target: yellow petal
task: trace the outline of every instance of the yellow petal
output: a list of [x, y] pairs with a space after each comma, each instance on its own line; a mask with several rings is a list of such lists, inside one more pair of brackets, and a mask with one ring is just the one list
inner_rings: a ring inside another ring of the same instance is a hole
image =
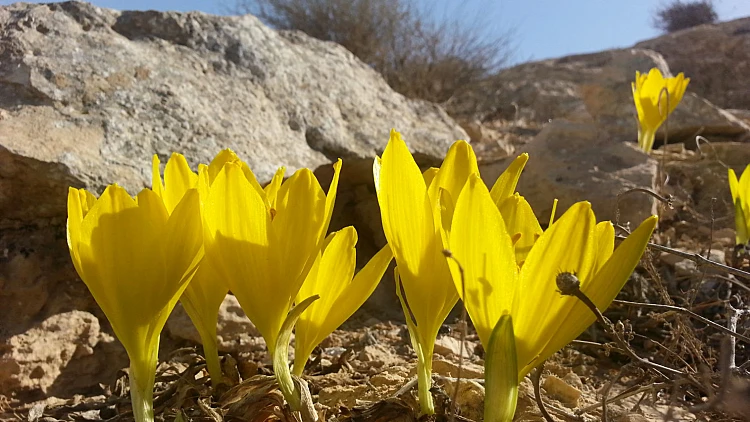
[[200, 264], [192, 280], [188, 285], [180, 299], [186, 312], [199, 333], [203, 347], [209, 372], [213, 385], [221, 381], [221, 367], [218, 361], [217, 336], [217, 324], [220, 307], [229, 290], [218, 277], [217, 273], [213, 268], [210, 260], [205, 259]]
[[[621, 243], [601, 269], [591, 280], [581, 280], [581, 289], [592, 301], [600, 311], [604, 312], [620, 291], [638, 263], [644, 251], [657, 222], [656, 216], [652, 216], [644, 221], [638, 228]], [[559, 315], [558, 325], [560, 329], [553, 332], [549, 342], [541, 353], [539, 361], [547, 358], [573, 340], [595, 321], [595, 317], [589, 308], [576, 298], [568, 297], [573, 300], [574, 304], [565, 315]]]
[[[390, 140], [381, 159], [375, 160], [373, 169], [384, 231], [399, 268], [399, 272], [409, 304], [417, 321], [417, 328], [420, 336], [428, 343], [433, 341], [441, 324], [454, 305], [458, 297], [452, 282], [447, 264], [442, 254], [442, 241], [433, 220], [433, 214], [424, 179], [416, 163], [398, 132], [392, 131]], [[423, 344], [426, 351], [432, 344]]]
[[226, 149], [219, 152], [214, 158], [208, 166], [208, 173], [211, 184], [216, 178], [226, 163], [233, 162], [239, 163], [241, 161], [237, 155], [230, 149]]
[[181, 200], [183, 196], [188, 189], [196, 187], [198, 177], [196, 173], [192, 172], [183, 154], [173, 153], [166, 165], [164, 173], [164, 192], [163, 199], [168, 212], [172, 213], [174, 209]]
[[276, 206], [276, 199], [285, 174], [286, 168], [282, 166], [277, 170], [272, 179], [270, 183], [266, 186], [264, 190], [268, 199], [270, 205], [273, 210]]
[[614, 227], [611, 222], [607, 221], [597, 223], [596, 230], [596, 236], [598, 248], [596, 254], [596, 261], [594, 273], [598, 272], [604, 264], [612, 255], [614, 248], [614, 240], [615, 236]]
[[435, 167], [431, 167], [429, 168], [423, 172], [423, 176], [425, 183], [426, 186], [429, 187], [438, 173], [439, 169]]
[[327, 228], [326, 213], [326, 198], [317, 180], [310, 169], [301, 169], [283, 183], [279, 190], [276, 202], [276, 214], [273, 219], [271, 227], [270, 247], [272, 251], [270, 258], [272, 267], [276, 269], [279, 278], [290, 291], [289, 301], [293, 300], [315, 258], [315, 254], [320, 246], [320, 233]]
[[326, 324], [329, 330], [336, 329], [354, 313], [358, 309], [359, 309], [370, 296], [377, 286], [385, 273], [393, 257], [390, 247], [386, 244], [376, 255], [372, 257], [362, 269], [358, 272], [333, 304], [327, 319]]
[[318, 338], [332, 306], [352, 279], [356, 264], [356, 254], [355, 247], [357, 240], [356, 230], [351, 226], [332, 234], [327, 238], [326, 246], [322, 253], [317, 254], [316, 272], [311, 271], [297, 294], [297, 302], [316, 294], [321, 297], [304, 311], [298, 321], [296, 329], [297, 334], [296, 338], [297, 350], [303, 350], [307, 353], [311, 352], [317, 343], [329, 333], [323, 333], [322, 338]]
[[750, 219], [748, 218], [748, 214], [744, 212], [742, 204], [739, 200], [734, 203], [735, 209], [735, 216], [736, 238], [736, 245], [747, 245], [750, 240]]
[[[193, 188], [186, 191], [181, 200], [176, 206], [166, 225], [165, 237], [162, 241], [168, 264], [166, 276], [168, 280], [177, 280], [177, 282], [184, 280], [188, 277], [192, 277], [203, 257], [203, 227], [201, 215], [201, 207], [199, 195], [197, 189]], [[173, 301], [177, 302], [177, 296]]]
[[498, 178], [492, 188], [490, 193], [495, 204], [499, 204], [500, 202], [514, 193], [516, 189], [517, 183], [529, 157], [527, 153], [523, 153], [516, 158]]
[[203, 164], [199, 164], [198, 181], [197, 179], [196, 187], [199, 193], [199, 197], [204, 201], [208, 196], [209, 189], [210, 185], [210, 180], [208, 172], [208, 166]]
[[211, 185], [204, 209], [204, 220], [207, 227], [206, 246], [207, 257], [230, 289], [234, 293], [246, 314], [259, 330], [270, 347], [274, 344], [287, 309], [288, 297], [284, 297], [284, 285], [278, 283], [270, 269], [269, 244], [270, 216], [264, 201], [246, 178], [239, 163], [227, 163]]
[[490, 335], [501, 315], [510, 311], [516, 290], [517, 270], [512, 243], [505, 224], [486, 187], [478, 175], [472, 175], [458, 198], [456, 209], [454, 214], [450, 239], [450, 251], [464, 269], [464, 286], [462, 287], [461, 272], [453, 259], [448, 260], [456, 288], [460, 294], [465, 290], [465, 294], [462, 298], [484, 346], [488, 347]]
[[738, 179], [734, 170], [730, 168], [728, 171], [728, 178], [730, 191], [733, 201], [736, 202], [739, 198], [739, 184]]
[[563, 272], [575, 273], [581, 281], [593, 275], [597, 246], [595, 232], [596, 221], [589, 202], [580, 202], [575, 204], [560, 217], [537, 241], [528, 256], [519, 276], [519, 294], [513, 308], [514, 330], [518, 340], [517, 347], [519, 367], [526, 367], [538, 362], [538, 356], [554, 333], [560, 329], [560, 315], [565, 315], [576, 299], [571, 297], [561, 297], [557, 290], [556, 277]]
[[164, 185], [162, 181], [160, 167], [160, 161], [157, 155], [155, 153], [152, 158], [152, 190], [160, 197], [164, 200]]
[[319, 255], [316, 263], [304, 283], [297, 296], [297, 300], [317, 294], [321, 297], [303, 313], [296, 327], [295, 354], [295, 373], [301, 374], [307, 359], [314, 348], [358, 309], [372, 292], [382, 277], [392, 257], [390, 249], [386, 246], [352, 279], [356, 262], [356, 253], [354, 247], [357, 240], [356, 232], [353, 227], [348, 227], [329, 236], [327, 244], [322, 255]]
[[341, 169], [342, 167], [342, 160], [338, 159], [336, 163], [334, 163], [334, 173], [325, 201], [325, 218], [319, 234], [319, 240], [322, 240], [326, 235], [331, 220], [336, 199]]
[[748, 165], [743, 172], [740, 178], [739, 182], [740, 202], [741, 202], [747, 229], [750, 237], [750, 228], [747, 224], [750, 224], [750, 165]]
[[82, 222], [92, 206], [96, 203], [96, 198], [89, 192], [84, 189], [76, 189], [71, 187], [69, 189], [67, 207], [68, 205], [67, 234], [67, 241], [74, 266], [80, 277], [85, 280], [84, 268], [82, 267], [78, 250], [80, 245], [81, 231]]
[[[265, 193], [248, 165], [237, 156], [234, 152], [229, 149], [226, 149], [219, 152], [208, 166], [209, 183], [213, 183], [213, 182], [226, 163], [238, 163], [241, 167], [243, 173], [254, 190], [265, 199], [266, 198]], [[266, 205], [270, 208], [270, 205]]]
[[729, 185], [735, 211], [736, 245], [747, 244], [750, 239], [750, 165], [748, 165], [743, 172], [738, 182], [734, 169], [728, 169], [728, 175]]
[[382, 158], [375, 160], [374, 169], [376, 184], [384, 231], [399, 266], [401, 274], [407, 273], [415, 275], [433, 263], [428, 260], [433, 257], [427, 253], [428, 247], [434, 237], [435, 231], [425, 183], [421, 173], [406, 145], [397, 132], [393, 131]]
[[[456, 141], [450, 148], [440, 168], [429, 185], [428, 194], [432, 203], [434, 204], [438, 203], [438, 198], [439, 190], [443, 189], [450, 193], [451, 198], [457, 198], [470, 175], [479, 173], [475, 154], [470, 145], [464, 141]], [[435, 217], [435, 222], [439, 219]]]
[[531, 207], [525, 199], [525, 198], [516, 193], [501, 202], [498, 207], [500, 213], [505, 223], [507, 231], [511, 237], [517, 239], [514, 246], [516, 261], [520, 267], [524, 263], [532, 247], [538, 238], [542, 235], [543, 231]]
[[457, 141], [450, 148], [442, 164], [428, 188], [428, 194], [433, 212], [433, 220], [436, 224], [437, 233], [442, 241], [443, 248], [449, 248], [447, 234], [449, 233], [455, 202], [470, 175], [479, 173], [475, 155], [470, 145], [464, 141]]
[[115, 184], [107, 188], [82, 221], [79, 248], [83, 280], [111, 323], [117, 336], [129, 352], [142, 349], [149, 322], [155, 320], [167, 305], [167, 299], [160, 291], [165, 284], [166, 264], [162, 243], [165, 233], [167, 214], [160, 198], [155, 194], [142, 193], [137, 205], [124, 189]]

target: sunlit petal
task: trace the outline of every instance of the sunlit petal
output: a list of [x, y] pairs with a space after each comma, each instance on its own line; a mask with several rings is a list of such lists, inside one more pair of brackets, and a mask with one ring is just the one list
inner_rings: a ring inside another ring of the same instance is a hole
[[520, 175], [524, 168], [528, 160], [529, 156], [527, 153], [520, 154], [498, 178], [490, 191], [492, 198], [496, 205], [506, 198], [511, 196], [515, 191]]
[[505, 224], [485, 185], [477, 175], [472, 175], [459, 197], [453, 219], [453, 228], [450, 239], [450, 249], [457, 262], [464, 268], [463, 285], [458, 263], [449, 259], [449, 265], [459, 294], [466, 293], [462, 298], [484, 346], [488, 346], [490, 336], [501, 315], [510, 311], [516, 290], [517, 269], [513, 246]]

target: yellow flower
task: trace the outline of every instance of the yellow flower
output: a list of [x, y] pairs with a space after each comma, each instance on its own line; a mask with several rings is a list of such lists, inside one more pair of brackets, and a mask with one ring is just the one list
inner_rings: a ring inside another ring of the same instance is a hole
[[[472, 176], [459, 197], [453, 219], [450, 243], [452, 254], [465, 269], [465, 304], [483, 345], [487, 348], [491, 332], [503, 314], [509, 314], [512, 318], [516, 344], [519, 379], [544, 360], [573, 340], [595, 320], [593, 313], [575, 297], [561, 296], [556, 287], [556, 276], [565, 272], [575, 274], [581, 283], [581, 290], [602, 310], [606, 309], [621, 289], [640, 259], [656, 223], [656, 216], [648, 218], [614, 251], [614, 228], [608, 221], [597, 224], [589, 202], [576, 203], [535, 242], [520, 269], [516, 262], [511, 236], [487, 189], [478, 177]], [[455, 283], [460, 291], [461, 280], [456, 264], [450, 263]]]
[[[208, 371], [214, 385], [222, 381], [222, 373], [218, 353], [216, 329], [219, 309], [229, 289], [218, 278], [209, 261], [204, 260], [180, 299], [186, 312], [197, 329], [201, 338]], [[152, 162], [152, 184], [154, 191], [163, 201], [167, 210], [170, 214], [189, 189], [197, 188], [202, 199], [205, 199], [210, 182], [209, 177], [209, 168], [222, 167], [226, 159], [230, 159], [234, 154], [227, 150], [221, 152], [208, 168], [204, 165], [200, 166], [200, 176], [191, 170], [184, 156], [174, 152], [165, 166], [163, 183], [160, 174], [158, 157], [154, 155]]]
[[728, 169], [728, 176], [731, 193], [735, 209], [736, 241], [736, 245], [748, 245], [750, 241], [750, 165], [748, 165], [741, 175], [739, 182], [733, 169]]
[[229, 156], [222, 167], [208, 168], [210, 178], [214, 176], [204, 205], [205, 243], [207, 260], [235, 295], [246, 314], [263, 336], [269, 351], [273, 355], [280, 328], [302, 284], [316, 259], [328, 228], [335, 199], [341, 164], [340, 159], [334, 166], [334, 176], [327, 196], [310, 169], [301, 169], [282, 184], [283, 169], [279, 171], [266, 189], [262, 189], [246, 164]]
[[490, 192], [491, 198], [498, 208], [513, 242], [516, 255], [516, 260], [519, 266], [523, 264], [532, 246], [541, 235], [543, 231], [531, 207], [525, 199], [517, 193], [514, 193], [521, 173], [529, 157], [527, 153], [523, 153], [516, 158], [503, 173], [499, 176]]
[[123, 188], [111, 184], [98, 200], [88, 191], [70, 188], [68, 196], [68, 214], [67, 235], [70, 252], [76, 270], [109, 320], [116, 335], [127, 351], [130, 361], [130, 384], [135, 420], [141, 422], [153, 420], [153, 387], [157, 362], [159, 335], [170, 313], [193, 276], [202, 258], [202, 229], [199, 196], [197, 190], [189, 190], [169, 214], [162, 201], [152, 190], [143, 189], [134, 200]]
[[294, 369], [294, 374], [300, 376], [313, 349], [357, 310], [373, 292], [381, 279], [393, 257], [390, 247], [386, 245], [355, 276], [357, 231], [350, 226], [328, 236], [321, 252], [317, 252], [317, 257], [313, 266], [297, 295], [297, 303], [311, 296], [319, 295], [320, 299], [312, 303], [302, 314], [296, 325]]
[[471, 147], [464, 141], [454, 143], [439, 170], [429, 170], [423, 175], [398, 132], [393, 130], [382, 158], [376, 158], [374, 165], [374, 177], [384, 232], [393, 252], [397, 265], [397, 283], [402, 285], [408, 307], [404, 311], [408, 321], [413, 322], [412, 343], [418, 356], [419, 400], [423, 413], [431, 414], [435, 412], [430, 393], [433, 349], [438, 330], [457, 300], [458, 296], [452, 283], [450, 273], [442, 251], [446, 247], [454, 202], [470, 174], [478, 174], [476, 159]]
[[636, 80], [632, 84], [633, 96], [638, 115], [639, 127], [638, 137], [639, 147], [647, 153], [651, 152], [656, 132], [661, 125], [678, 105], [682, 99], [690, 79], [684, 77], [683, 72], [674, 77], [665, 79], [657, 68], [652, 68], [648, 74], [642, 74], [636, 70]]

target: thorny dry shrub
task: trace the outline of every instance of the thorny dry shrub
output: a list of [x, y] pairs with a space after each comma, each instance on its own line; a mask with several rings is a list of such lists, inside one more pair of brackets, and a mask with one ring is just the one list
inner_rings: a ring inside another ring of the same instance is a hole
[[430, 17], [415, 0], [237, 0], [233, 11], [239, 13], [254, 13], [273, 27], [284, 30], [299, 30], [315, 38], [340, 44], [381, 74], [394, 90], [406, 96], [441, 103], [479, 82], [507, 62], [511, 52], [510, 33], [505, 32], [498, 35], [488, 30], [498, 25], [486, 25], [482, 16], [473, 17], [471, 22], [462, 22], [460, 10], [437, 20]]
[[683, 1], [679, 0], [675, 0], [670, 3], [658, 9], [653, 20], [654, 27], [668, 33], [690, 28], [698, 25], [715, 23], [718, 19], [718, 15], [715, 10], [712, 0]]

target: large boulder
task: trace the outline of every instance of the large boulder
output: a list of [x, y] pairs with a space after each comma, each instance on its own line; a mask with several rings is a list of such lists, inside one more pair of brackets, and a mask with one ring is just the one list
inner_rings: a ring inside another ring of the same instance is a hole
[[[278, 166], [285, 165], [290, 172], [302, 167], [318, 168], [324, 187], [330, 179], [330, 162], [343, 157], [345, 179], [341, 185], [341, 197], [356, 197], [345, 189], [364, 189], [372, 197], [372, 158], [385, 147], [391, 127], [402, 131], [423, 164], [438, 164], [452, 142], [467, 135], [439, 106], [397, 95], [374, 70], [337, 44], [319, 41], [297, 32], [278, 32], [265, 26], [253, 16], [223, 17], [199, 13], [123, 12], [100, 8], [80, 1], [48, 4], [16, 4], [0, 7], [0, 252], [0, 343], [30, 338], [26, 333], [44, 321], [74, 311], [86, 311], [98, 317], [105, 331], [109, 330], [103, 316], [71, 265], [66, 244], [65, 228], [67, 187], [84, 187], [98, 193], [109, 183], [118, 183], [133, 193], [150, 184], [151, 156], [157, 153], [163, 164], [174, 150], [185, 154], [192, 166], [208, 162], [219, 150], [230, 147], [249, 163], [261, 182], [268, 181]], [[58, 383], [53, 393], [64, 396], [81, 391], [83, 382]], [[375, 241], [362, 229], [359, 240], [367, 251], [382, 245], [382, 236]], [[13, 394], [19, 394], [46, 387], [32, 383], [13, 384]], [[112, 372], [95, 370], [88, 382], [112, 382]], [[20, 366], [14, 374], [28, 374], [28, 360], [16, 359]], [[56, 370], [44, 367], [44, 385]]]
[[726, 22], [703, 25], [671, 33], [636, 44], [636, 48], [650, 49], [661, 54], [672, 70], [685, 72], [692, 79], [688, 89], [724, 109], [741, 109], [750, 110], [750, 77], [750, 17]]
[[[642, 49], [619, 49], [522, 64], [503, 71], [486, 82], [484, 89], [456, 99], [454, 103], [449, 105], [451, 111], [464, 119], [477, 118], [484, 122], [503, 121], [510, 122], [510, 126], [524, 126], [539, 129], [552, 119], [565, 119], [572, 122], [596, 125], [611, 142], [635, 142], [637, 138], [637, 123], [631, 85], [636, 71], [647, 72], [655, 66], [667, 75], [686, 70], [679, 67], [668, 66], [663, 57], [654, 51]], [[691, 82], [683, 100], [660, 131], [657, 140], [668, 129], [670, 142], [680, 142], [692, 139], [697, 134], [735, 138], [747, 133], [750, 129], [747, 123], [696, 94]], [[694, 76], [686, 71], [688, 77]]]
[[315, 168], [338, 158], [370, 158], [385, 146], [392, 126], [405, 133], [413, 150], [435, 158], [443, 155], [450, 143], [467, 135], [437, 105], [408, 99], [393, 92], [376, 72], [337, 44], [318, 41], [297, 32], [276, 32], [252, 16], [222, 17], [199, 13], [123, 12], [99, 8], [86, 3], [70, 2], [44, 5], [17, 4], [0, 8], [0, 27], [4, 33], [0, 54], [0, 160], [3, 164], [3, 182], [11, 191], [0, 199], [0, 212], [4, 219], [26, 219], [62, 215], [65, 187], [71, 184], [97, 190], [114, 181], [134, 192], [150, 182], [150, 159], [156, 153], [164, 161], [174, 150], [187, 154], [192, 165], [209, 161], [220, 149], [231, 148], [248, 161], [260, 180], [269, 180], [278, 166], [285, 165], [291, 172], [302, 167]]
[[[558, 199], [557, 217], [577, 201], [590, 201], [599, 221], [607, 219], [624, 223], [631, 222], [637, 225], [645, 218], [655, 213], [655, 204], [652, 197], [642, 193], [624, 193], [635, 188], [643, 188], [655, 191], [658, 171], [657, 161], [643, 153], [636, 145], [620, 142], [610, 142], [606, 132], [586, 123], [576, 123], [558, 119], [545, 126], [541, 133], [523, 147], [523, 152], [528, 152], [530, 157], [516, 189], [527, 199], [542, 223], [549, 221], [554, 200]], [[483, 177], [490, 187], [507, 166], [509, 159], [479, 166]]]

